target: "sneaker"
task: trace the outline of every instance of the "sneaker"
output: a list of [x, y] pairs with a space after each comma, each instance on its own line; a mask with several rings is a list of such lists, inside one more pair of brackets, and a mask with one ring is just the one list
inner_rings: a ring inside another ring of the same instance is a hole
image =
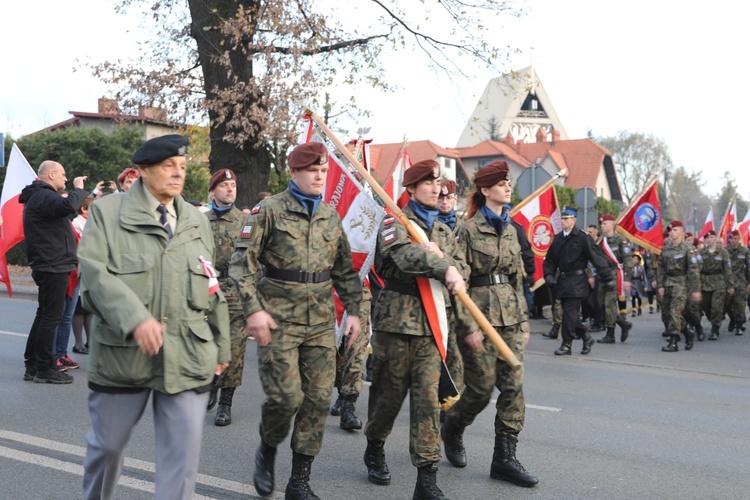
[[34, 379], [34, 383], [68, 384], [72, 383], [74, 379], [71, 375], [53, 368], [41, 371], [38, 371]]
[[67, 369], [76, 369], [80, 367], [80, 364], [76, 362], [66, 354], [66, 355], [62, 356], [58, 358], [58, 362], [64, 367]]
[[26, 367], [23, 377], [24, 382], [25, 381], [33, 381], [36, 375], [37, 371], [36, 367]]
[[60, 359], [56, 359], [55, 362], [56, 369], [59, 371], [64, 372], [68, 370], [68, 367], [63, 365]]
[[89, 352], [87, 348], [83, 345], [79, 345], [77, 344], [71, 349], [74, 353], [87, 355]]

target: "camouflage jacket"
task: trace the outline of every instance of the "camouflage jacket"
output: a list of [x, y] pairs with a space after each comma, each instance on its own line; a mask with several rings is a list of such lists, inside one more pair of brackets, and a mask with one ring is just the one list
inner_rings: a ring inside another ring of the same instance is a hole
[[[603, 236], [600, 246], [605, 255], [610, 266], [610, 269], [615, 276], [619, 267], [623, 269], [624, 281], [632, 281], [633, 264], [632, 261], [632, 248], [630, 242], [621, 235], [616, 233], [611, 237]], [[619, 263], [619, 265], [613, 262], [604, 250], [605, 239], [614, 255]]]
[[[335, 324], [335, 311], [332, 289], [332, 284], [349, 314], [358, 316], [362, 292], [360, 280], [352, 265], [351, 249], [339, 215], [327, 203], [320, 203], [311, 220], [306, 209], [286, 190], [256, 206], [242, 227], [230, 265], [230, 275], [236, 282], [246, 317], [263, 309], [277, 320], [295, 324], [316, 325], [328, 322]], [[309, 272], [330, 271], [331, 279], [317, 283], [284, 281], [261, 276], [262, 265], [288, 271], [297, 270]]]
[[227, 279], [228, 273], [231, 258], [234, 252], [235, 243], [239, 237], [243, 224], [247, 217], [246, 214], [234, 206], [219, 217], [213, 209], [204, 214], [209, 219], [214, 240], [215, 246], [215, 250], [213, 258], [213, 264], [217, 273], [224, 274]]
[[[456, 238], [460, 253], [466, 259], [472, 278], [483, 276], [500, 274], [509, 276], [510, 283], [500, 283], [488, 286], [470, 286], [469, 295], [491, 324], [496, 327], [515, 325], [527, 320], [526, 303], [523, 292], [523, 271], [522, 250], [515, 224], [508, 224], [500, 237], [481, 212], [477, 211], [474, 216], [460, 227]], [[472, 332], [457, 332], [462, 336]]]
[[[445, 274], [449, 266], [455, 266], [466, 279], [468, 272], [465, 262], [460, 256], [450, 228], [436, 220], [431, 232], [407, 205], [402, 211], [423, 229], [429, 240], [437, 244], [444, 254], [443, 258], [423, 250], [411, 240], [405, 228], [392, 216], [387, 216], [381, 224], [378, 236], [374, 266], [378, 275], [386, 281], [392, 280], [416, 287], [416, 277], [434, 278], [444, 283]], [[373, 329], [387, 332], [420, 336], [431, 335], [431, 331], [419, 296], [404, 294], [385, 288], [379, 295], [374, 307]], [[475, 331], [479, 328], [462, 305], [455, 303], [453, 296], [443, 287], [443, 292], [446, 305], [453, 303], [454, 317], [457, 323], [462, 329]]]
[[701, 289], [707, 291], [725, 290], [732, 286], [733, 281], [731, 260], [727, 251], [723, 248], [717, 246], [713, 252], [709, 251], [709, 247], [705, 246], [699, 253], [702, 261], [700, 273], [701, 273]]
[[656, 277], [657, 284], [657, 288], [661, 288], [669, 286], [688, 286], [688, 293], [700, 292], [701, 288], [700, 277], [700, 270], [698, 262], [698, 255], [696, 249], [685, 241], [677, 245], [664, 246], [658, 262]]
[[732, 268], [733, 285], [735, 288], [742, 287], [746, 287], [749, 282], [750, 284], [750, 251], [747, 247], [740, 245], [735, 249], [730, 245], [725, 248], [730, 257]]

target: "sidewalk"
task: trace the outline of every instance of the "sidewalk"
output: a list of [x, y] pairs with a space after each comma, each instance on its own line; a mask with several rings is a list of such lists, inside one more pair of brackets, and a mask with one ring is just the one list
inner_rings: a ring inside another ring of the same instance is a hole
[[[13, 294], [13, 298], [19, 298], [37, 300], [38, 288], [31, 276], [31, 268], [13, 265], [9, 265], [8, 270], [11, 280]], [[8, 297], [8, 293], [4, 283], [0, 282], [0, 297]]]

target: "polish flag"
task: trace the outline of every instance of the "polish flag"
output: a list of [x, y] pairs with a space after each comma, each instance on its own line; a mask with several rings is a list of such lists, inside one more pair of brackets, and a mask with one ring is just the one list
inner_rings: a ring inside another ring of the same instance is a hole
[[743, 243], [746, 247], [748, 244], [748, 232], [750, 229], [750, 208], [741, 223], [740, 222], [739, 229]]
[[732, 201], [730, 201], [718, 235], [719, 239], [724, 242], [728, 242], [729, 233], [737, 228], [737, 221], [736, 204]]
[[397, 204], [399, 208], [404, 208], [410, 199], [407, 191], [402, 185], [403, 178], [405, 170], [411, 167], [412, 163], [408, 153], [404, 147], [400, 153], [386, 178], [387, 179], [383, 187], [385, 191]]
[[0, 281], [5, 283], [9, 296], [12, 296], [12, 289], [7, 267], [6, 253], [17, 244], [24, 240], [23, 219], [23, 205], [18, 202], [22, 189], [38, 178], [16, 144], [13, 144], [0, 199], [0, 212], [3, 222], [0, 228]]
[[711, 230], [714, 230], [714, 225], [713, 212], [711, 207], [708, 213], [706, 220], [703, 227], [697, 237], [700, 241], [704, 241], [706, 233]]

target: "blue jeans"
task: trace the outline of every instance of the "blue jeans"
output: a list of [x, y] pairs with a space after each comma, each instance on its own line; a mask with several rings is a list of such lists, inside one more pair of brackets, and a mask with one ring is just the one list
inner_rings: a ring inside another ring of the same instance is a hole
[[53, 350], [54, 357], [58, 357], [67, 355], [67, 348], [71, 331], [72, 320], [78, 299], [80, 284], [80, 282], [73, 291], [71, 297], [66, 296], [63, 317], [55, 332], [55, 340]]

